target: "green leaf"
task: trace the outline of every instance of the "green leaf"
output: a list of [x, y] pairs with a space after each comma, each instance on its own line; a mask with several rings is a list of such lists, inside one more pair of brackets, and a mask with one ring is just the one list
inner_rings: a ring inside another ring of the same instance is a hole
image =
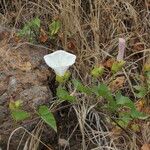
[[83, 85], [80, 81], [76, 80], [74, 80], [72, 81], [74, 85], [77, 90], [77, 91], [82, 92], [87, 94], [91, 94], [92, 93], [90, 88], [87, 87]]
[[125, 65], [125, 61], [117, 61], [115, 62], [114, 62], [111, 69], [112, 73], [116, 73], [121, 70], [124, 65]]
[[123, 128], [126, 128], [128, 125], [129, 124], [123, 121], [124, 120], [121, 120], [117, 121], [118, 124], [119, 125]]
[[66, 100], [72, 103], [73, 102], [75, 101], [75, 97], [70, 95], [68, 92], [69, 91], [67, 91], [61, 87], [58, 87], [57, 90], [57, 94], [58, 98], [62, 100]]
[[147, 89], [148, 87], [147, 92], [150, 92], [150, 71], [146, 72], [145, 74], [147, 85]]
[[130, 114], [130, 112], [120, 112], [119, 114], [119, 118], [124, 122], [127, 124], [132, 120], [132, 118]]
[[101, 96], [106, 99], [109, 103], [108, 102], [107, 108], [111, 110], [111, 111], [115, 111], [117, 108], [116, 102], [115, 101], [111, 92], [105, 84], [102, 84], [98, 85], [97, 89], [98, 87], [98, 92], [99, 96]]
[[133, 87], [137, 90], [136, 97], [138, 98], [142, 98], [147, 94], [147, 90], [146, 87], [142, 86], [135, 86]]
[[128, 97], [124, 96], [123, 96], [119, 93], [117, 93], [115, 99], [116, 97], [116, 101], [117, 105], [127, 106], [128, 107], [133, 110], [136, 110], [136, 108], [134, 104]]
[[91, 92], [93, 92], [98, 98], [99, 96], [98, 87], [97, 86], [93, 86], [92, 88], [91, 86]]
[[93, 67], [95, 68], [91, 71], [91, 75], [96, 78], [100, 77], [100, 75], [101, 77], [104, 72], [104, 67], [102, 66], [98, 66], [100, 67]]
[[136, 118], [139, 119], [144, 120], [150, 117], [150, 116], [147, 115], [143, 113], [136, 110], [137, 109], [132, 109], [134, 110], [131, 110], [131, 116], [136, 119]]
[[98, 90], [99, 96], [101, 96], [106, 99], [110, 101], [113, 101], [114, 99], [111, 92], [105, 84], [100, 84], [99, 86], [98, 84], [98, 88], [97, 86]]
[[10, 101], [9, 104], [9, 109], [11, 110], [15, 110], [16, 109], [15, 102], [14, 101]]
[[20, 108], [22, 105], [22, 101], [21, 100], [17, 100], [15, 101], [10, 101], [9, 106], [10, 111], [11, 110], [15, 110], [20, 109]]
[[22, 105], [22, 101], [20, 100], [16, 100], [15, 103], [16, 108], [20, 108]]
[[49, 25], [50, 35], [53, 36], [58, 33], [59, 30], [61, 26], [61, 22], [59, 20], [55, 20]]
[[116, 95], [116, 99], [117, 105], [128, 106], [126, 107], [130, 108], [130, 115], [132, 118], [139, 119], [145, 119], [149, 117], [150, 116], [145, 115], [144, 113], [140, 112], [136, 109], [135, 104], [127, 97], [123, 96], [119, 93], [117, 94]]
[[20, 30], [17, 34], [18, 36], [23, 37], [30, 34], [31, 32], [30, 26], [26, 25], [24, 25], [23, 29]]
[[125, 105], [133, 102], [127, 97], [120, 95], [117, 94], [116, 97], [116, 101], [118, 105]]
[[35, 19], [31, 20], [30, 25], [31, 28], [38, 29], [40, 28], [41, 21], [37, 16]]
[[23, 37], [28, 36], [26, 37], [30, 39], [30, 42], [33, 38], [35, 36], [33, 31], [39, 32], [38, 31], [40, 27], [41, 22], [39, 18], [37, 17], [33, 19], [32, 20], [27, 22], [24, 26], [17, 34], [18, 36]]
[[140, 132], [140, 128], [139, 124], [135, 124], [135, 123], [131, 125], [131, 129], [135, 132]]
[[49, 111], [48, 107], [44, 105], [43, 105], [39, 107], [38, 112], [41, 118], [51, 127], [57, 132], [57, 128], [56, 121], [53, 114]]
[[29, 116], [30, 118], [30, 114], [28, 112], [21, 110], [15, 110], [11, 111], [11, 114], [14, 120], [18, 121], [22, 121], [28, 118]]

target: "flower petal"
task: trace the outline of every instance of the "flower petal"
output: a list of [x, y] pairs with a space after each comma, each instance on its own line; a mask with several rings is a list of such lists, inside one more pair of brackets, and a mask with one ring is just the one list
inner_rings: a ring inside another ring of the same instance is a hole
[[54, 68], [55, 73], [59, 76], [63, 76], [68, 69], [70, 67], [68, 66], [64, 67], [60, 67]]
[[69, 67], [75, 63], [76, 57], [76, 56], [72, 54], [62, 50], [57, 50], [59, 51], [56, 51], [50, 54], [44, 56], [44, 59], [47, 65], [53, 69], [54, 69], [55, 73], [60, 76], [63, 76], [66, 71], [67, 71]]

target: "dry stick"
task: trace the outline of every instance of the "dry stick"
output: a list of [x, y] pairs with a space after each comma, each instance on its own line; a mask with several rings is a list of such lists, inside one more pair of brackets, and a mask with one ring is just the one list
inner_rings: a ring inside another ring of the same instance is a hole
[[[101, 148], [102, 149], [106, 149], [107, 147], [107, 150], [116, 150], [116, 149], [109, 146], [105, 147], [107, 146], [101, 146]], [[90, 149], [92, 150], [99, 150], [100, 148], [98, 147], [94, 148]]]
[[[30, 138], [28, 137], [28, 139], [26, 141], [24, 146], [24, 149], [23, 150], [32, 149], [32, 148], [29, 148], [31, 145], [32, 138]], [[34, 131], [42, 121], [39, 121], [39, 123], [37, 124], [37, 126], [35, 127]], [[30, 141], [30, 145], [28, 146], [29, 141]], [[28, 148], [27, 147], [28, 146]], [[34, 133], [34, 132], [33, 133]], [[31, 141], [30, 141], [31, 140]]]
[[[80, 118], [78, 118], [79, 125], [82, 136], [82, 146], [83, 150], [87, 149], [86, 148], [85, 140], [84, 129], [85, 125], [84, 122], [86, 120], [82, 120], [84, 119], [83, 116], [80, 116]], [[78, 114], [81, 113], [82, 110], [78, 110], [74, 107], [73, 107], [76, 113], [76, 115], [80, 115]]]
[[45, 144], [45, 143], [40, 140], [35, 136], [32, 134], [27, 130], [23, 127], [19, 127], [16, 129], [10, 134], [7, 145], [7, 150], [11, 150], [9, 148], [11, 139], [14, 133], [19, 130], [22, 129], [26, 131], [26, 132], [37, 140], [41, 143], [47, 148], [49, 149], [47, 150], [53, 150]]
[[141, 51], [136, 52], [132, 54], [125, 58], [128, 59], [133, 56], [139, 53], [148, 52], [150, 52], [150, 47], [149, 49], [145, 49]]
[[[76, 130], [79, 124], [77, 124], [70, 135], [67, 140], [69, 143], [69, 141], [73, 135], [73, 134]], [[67, 145], [65, 145], [64, 150], [66, 149]]]
[[13, 48], [17, 49], [22, 46], [25, 45], [33, 46], [36, 47], [45, 49], [49, 50], [51, 49], [42, 45], [36, 44], [36, 45], [32, 43], [28, 42], [25, 42], [17, 44], [17, 46]]
[[22, 136], [20, 141], [17, 147], [17, 150], [19, 150], [19, 148], [21, 144], [26, 133], [26, 131], [24, 131], [23, 136]]
[[15, 21], [15, 23], [13, 27], [13, 29], [11, 33], [11, 35], [9, 39], [10, 41], [11, 37], [13, 37], [13, 35], [15, 28], [16, 25], [18, 20], [19, 20], [20, 15], [23, 9], [26, 5], [27, 4], [24, 4], [19, 11]]
[[135, 64], [140, 61], [147, 57], [148, 56], [143, 56], [143, 57], [135, 61], [131, 64], [126, 67], [125, 69], [127, 69], [133, 65], [134, 64]]
[[[42, 127], [43, 126], [43, 121], [41, 121], [37, 124], [36, 128], [33, 130], [33, 133], [35, 133], [37, 137], [37, 138], [40, 138], [42, 133], [41, 130], [43, 130]], [[37, 148], [37, 145], [39, 145], [39, 140], [37, 144], [37, 141], [35, 142], [35, 140], [33, 140], [33, 138], [30, 139], [29, 149], [32, 149], [33, 144], [34, 144], [34, 147], [36, 145]], [[40, 127], [39, 126], [40, 126]], [[35, 129], [36, 129], [36, 130]], [[35, 132], [36, 131], [36, 132]], [[38, 132], [37, 132], [38, 131]], [[40, 132], [41, 132], [41, 133]], [[39, 135], [40, 134], [40, 135]], [[33, 143], [34, 142], [34, 143]], [[34, 148], [35, 148], [35, 147]]]

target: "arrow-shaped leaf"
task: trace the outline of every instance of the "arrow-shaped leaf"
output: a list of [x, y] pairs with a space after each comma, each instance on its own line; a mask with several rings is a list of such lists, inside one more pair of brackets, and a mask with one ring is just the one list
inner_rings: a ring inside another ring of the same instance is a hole
[[43, 105], [39, 107], [38, 112], [41, 118], [51, 127], [57, 132], [57, 128], [56, 121], [54, 117], [53, 113], [50, 112], [47, 106]]

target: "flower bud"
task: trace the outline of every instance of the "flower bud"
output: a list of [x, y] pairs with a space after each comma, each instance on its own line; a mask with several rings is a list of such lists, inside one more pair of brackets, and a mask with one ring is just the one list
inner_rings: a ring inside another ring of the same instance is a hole
[[119, 49], [117, 57], [117, 61], [122, 61], [124, 57], [125, 49], [125, 45], [126, 47], [125, 43], [125, 39], [121, 38], [119, 38], [119, 47], [118, 45]]
[[95, 68], [91, 71], [91, 75], [96, 78], [100, 77], [100, 75], [101, 77], [104, 72], [104, 68], [101, 64], [99, 67], [93, 67]]
[[122, 69], [125, 64], [125, 61], [121, 60], [123, 61], [115, 61], [112, 66], [111, 69], [112, 73], [116, 73]]

